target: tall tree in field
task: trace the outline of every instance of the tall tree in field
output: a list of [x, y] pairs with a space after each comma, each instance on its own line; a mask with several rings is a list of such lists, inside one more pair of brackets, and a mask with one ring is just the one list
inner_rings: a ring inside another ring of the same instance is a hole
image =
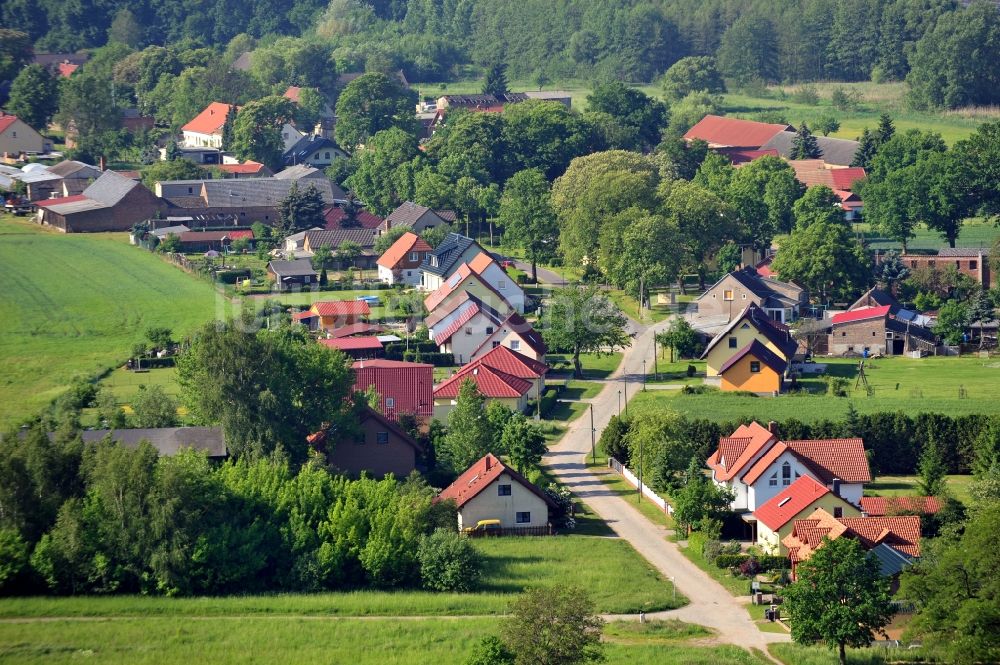
[[822, 151], [818, 145], [818, 141], [809, 128], [807, 124], [803, 121], [798, 128], [792, 141], [790, 159], [819, 159], [822, 155]]
[[21, 70], [11, 85], [9, 99], [6, 107], [9, 112], [17, 116], [24, 122], [38, 131], [43, 132], [59, 108], [59, 91], [58, 82], [47, 69], [37, 64], [31, 64]]
[[677, 179], [660, 188], [664, 212], [677, 226], [682, 236], [683, 260], [686, 266], [696, 271], [703, 288], [707, 271], [707, 262], [721, 247], [725, 242], [739, 240], [739, 232], [733, 213], [723, 200], [711, 191], [695, 183]]
[[230, 105], [222, 128], [222, 136], [221, 141], [223, 150], [231, 150], [233, 145], [233, 136], [234, 126], [238, 113], [235, 105]]
[[538, 588], [529, 590], [515, 601], [511, 617], [507, 619], [502, 631], [503, 640], [507, 647], [515, 656], [517, 665], [575, 665], [602, 660], [601, 635], [604, 622], [594, 611], [594, 604], [581, 588], [571, 587]]
[[972, 208], [995, 218], [1000, 212], [1000, 120], [981, 124], [970, 137], [955, 144], [954, 151], [964, 163], [966, 172], [970, 178], [969, 193]]
[[455, 406], [448, 415], [447, 433], [440, 449], [436, 451], [439, 461], [454, 472], [460, 473], [487, 453], [496, 451], [498, 447], [497, 434], [487, 416], [485, 405], [485, 399], [471, 379], [466, 379], [461, 384]]
[[239, 159], [257, 161], [276, 171], [280, 169], [284, 145], [281, 133], [282, 126], [293, 118], [294, 106], [290, 100], [277, 96], [269, 96], [248, 103], [240, 109], [233, 124], [231, 146], [233, 151]]
[[725, 92], [725, 84], [716, 66], [715, 58], [708, 56], [690, 56], [682, 58], [673, 64], [664, 74], [661, 83], [665, 95], [671, 103], [681, 100], [693, 92], [703, 92], [714, 94]]
[[637, 139], [636, 145], [623, 147], [647, 151], [656, 146], [661, 140], [661, 132], [667, 125], [669, 115], [667, 108], [663, 103], [620, 81], [598, 84], [587, 98], [588, 110], [606, 113], [633, 130]]
[[543, 335], [550, 348], [561, 350], [572, 355], [575, 378], [583, 378], [582, 364], [580, 358], [581, 353], [605, 354], [627, 346], [630, 339], [625, 329], [627, 319], [613, 302], [594, 286], [582, 287], [569, 287], [555, 290], [550, 304], [545, 312]]
[[512, 176], [507, 182], [500, 200], [498, 219], [504, 230], [503, 241], [504, 245], [522, 250], [532, 266], [532, 281], [537, 281], [537, 262], [553, 255], [555, 251], [559, 232], [555, 214], [552, 208], [550, 185], [539, 169], [527, 169]]
[[532, 467], [537, 467], [547, 449], [544, 436], [539, 426], [520, 413], [516, 413], [511, 416], [503, 427], [500, 436], [502, 448], [519, 473], [526, 474]]
[[825, 302], [831, 298], [848, 299], [868, 285], [871, 276], [868, 257], [863, 248], [853, 236], [846, 222], [829, 223], [817, 222], [803, 229], [797, 229], [781, 243], [781, 247], [771, 267], [786, 280], [793, 281], [808, 288], [811, 294]]
[[335, 136], [338, 144], [352, 152], [360, 145], [365, 143], [378, 132], [395, 127], [411, 132], [415, 129], [414, 112], [417, 99], [415, 92], [403, 88], [397, 81], [382, 73], [373, 72], [365, 74], [350, 82], [339, 96], [336, 106], [337, 123], [335, 129]]
[[871, 642], [873, 633], [881, 633], [893, 615], [888, 581], [881, 576], [878, 561], [868, 556], [857, 541], [850, 538], [842, 537], [833, 541], [825, 540], [807, 561], [797, 567], [797, 581], [786, 589], [786, 601], [792, 621], [792, 637], [796, 642], [810, 643], [822, 640], [831, 648], [837, 648], [840, 665], [847, 665], [846, 647], [867, 647]]
[[497, 60], [490, 64], [485, 76], [482, 88], [482, 93], [493, 95], [499, 97], [509, 92], [509, 85], [506, 72], [507, 66], [503, 61]]
[[310, 185], [306, 190], [300, 190], [297, 183], [293, 183], [290, 187], [287, 196], [279, 202], [278, 211], [278, 229], [285, 236], [304, 230], [318, 226], [322, 228], [325, 224], [323, 213], [324, 203], [321, 195], [314, 185]]

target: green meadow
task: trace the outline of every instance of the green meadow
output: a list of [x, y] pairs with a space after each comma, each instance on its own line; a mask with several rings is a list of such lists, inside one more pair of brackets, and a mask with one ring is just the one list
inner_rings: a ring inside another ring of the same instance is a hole
[[92, 378], [128, 359], [133, 345], [144, 340], [146, 328], [166, 325], [179, 336], [216, 316], [225, 316], [226, 303], [207, 282], [190, 275], [147, 252], [129, 245], [125, 234], [62, 234], [10, 216], [0, 216], [0, 313], [0, 364], [5, 368], [0, 378], [0, 426], [10, 426], [36, 413], [78, 378]]

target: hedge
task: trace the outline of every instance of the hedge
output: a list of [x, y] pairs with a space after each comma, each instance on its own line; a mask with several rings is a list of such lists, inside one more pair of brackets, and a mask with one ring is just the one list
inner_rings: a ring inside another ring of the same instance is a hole
[[547, 416], [557, 404], [558, 392], [555, 388], [546, 388], [546, 389], [541, 398], [540, 411], [542, 417]]
[[789, 560], [787, 557], [772, 555], [763, 555], [752, 557], [748, 554], [722, 554], [715, 559], [715, 563], [718, 568], [727, 569], [736, 567], [752, 558], [756, 559], [762, 573], [763, 572], [786, 569], [790, 567]]

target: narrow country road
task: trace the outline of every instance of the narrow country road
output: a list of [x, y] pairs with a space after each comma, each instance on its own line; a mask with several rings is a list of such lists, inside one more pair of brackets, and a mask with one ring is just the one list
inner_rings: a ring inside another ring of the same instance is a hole
[[[789, 641], [788, 634], [762, 633], [751, 620], [745, 607], [723, 587], [700, 570], [680, 553], [677, 545], [666, 540], [664, 528], [650, 521], [624, 499], [611, 493], [586, 467], [585, 458], [591, 451], [590, 418], [582, 417], [571, 424], [565, 436], [545, 457], [544, 462], [556, 477], [603, 519], [616, 534], [627, 541], [665, 577], [675, 581], [676, 588], [690, 600], [689, 605], [674, 611], [659, 613], [655, 616], [675, 618], [709, 627], [717, 631], [719, 640], [746, 648], [756, 648], [766, 653], [768, 643]], [[594, 425], [597, 438], [618, 408], [618, 392], [626, 382], [629, 399], [642, 389], [642, 359], [652, 360], [654, 334], [666, 326], [664, 322], [648, 327], [632, 323], [636, 335], [630, 348], [626, 349], [620, 367], [606, 382], [604, 389], [591, 400], [594, 406]]]

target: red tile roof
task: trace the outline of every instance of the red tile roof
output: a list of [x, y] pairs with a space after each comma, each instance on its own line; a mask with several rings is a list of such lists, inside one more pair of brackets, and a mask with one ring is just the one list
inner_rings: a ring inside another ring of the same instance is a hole
[[299, 103], [300, 99], [300, 95], [301, 89], [299, 86], [289, 86], [282, 96], [294, 103]]
[[747, 425], [742, 425], [728, 437], [720, 438], [720, 447], [709, 458], [706, 464], [713, 469], [717, 480], [722, 481], [733, 479], [756, 455], [761, 453], [767, 446], [776, 441], [776, 436], [765, 427], [755, 421]]
[[832, 317], [831, 322], [834, 325], [876, 318], [881, 318], [887, 316], [890, 312], [891, 306], [887, 305], [886, 306], [870, 307], [863, 307], [858, 309], [840, 313]]
[[216, 166], [223, 172], [237, 174], [253, 174], [261, 172], [264, 168], [263, 164], [253, 161], [248, 161], [241, 164], [221, 164]]
[[755, 483], [785, 451], [789, 451], [800, 461], [823, 483], [830, 484], [835, 478], [847, 483], [864, 483], [872, 481], [862, 438], [846, 438], [839, 439], [784, 441], [773, 446], [742, 476], [742, 481], [748, 485]]
[[313, 303], [311, 310], [318, 315], [324, 317], [330, 317], [354, 315], [359, 316], [366, 316], [370, 315], [370, 308], [367, 302], [351, 300], [344, 300], [340, 301], [324, 301]]
[[208, 135], [220, 133], [225, 122], [226, 117], [229, 111], [230, 105], [219, 102], [211, 102], [205, 109], [194, 118], [182, 127], [182, 131], [189, 131]]
[[546, 374], [548, 367], [545, 363], [536, 360], [501, 345], [494, 348], [479, 358], [475, 362], [489, 366], [511, 375], [530, 380], [534, 380]]
[[532, 385], [530, 381], [507, 373], [480, 363], [476, 362], [467, 365], [454, 375], [437, 386], [434, 391], [434, 399], [449, 398], [453, 399], [457, 398], [462, 383], [468, 379], [474, 382], [482, 395], [488, 398], [519, 398], [528, 393]]
[[848, 168], [831, 169], [834, 185], [833, 189], [847, 190], [851, 191], [856, 182], [865, 178], [866, 174], [865, 169], [860, 167], [850, 167]]
[[487, 344], [491, 344], [493, 339], [501, 334], [503, 329], [507, 329], [517, 334], [520, 339], [539, 356], [544, 357], [547, 352], [547, 346], [542, 337], [523, 316], [512, 311], [493, 334], [489, 336], [473, 351], [472, 358], [485, 348]]
[[433, 250], [427, 242], [417, 235], [410, 232], [406, 232], [378, 258], [377, 263], [379, 265], [391, 269], [395, 268], [402, 260], [408, 256], [410, 252], [429, 252]]
[[919, 516], [884, 516], [882, 517], [845, 517], [838, 520], [859, 537], [866, 549], [870, 549], [883, 542], [904, 553], [914, 557], [920, 557], [921, 520]]
[[754, 513], [757, 520], [776, 532], [796, 516], [819, 499], [830, 493], [829, 489], [809, 476], [802, 476], [781, 492], [758, 508]]
[[225, 231], [189, 231], [183, 232], [178, 236], [181, 243], [212, 241], [220, 241], [227, 237], [230, 240], [245, 239], [253, 239], [254, 235], [252, 230], [241, 230], [236, 229]]
[[764, 156], [769, 156], [780, 157], [779, 153], [777, 149], [773, 148], [753, 150], [754, 149], [730, 148], [721, 148], [716, 151], [731, 160], [733, 165], [738, 167]]
[[9, 128], [13, 123], [17, 121], [17, 116], [8, 114], [0, 115], [0, 132], [2, 132]]
[[65, 62], [57, 64], [57, 68], [59, 76], [66, 78], [70, 77], [79, 67], [79, 65], [72, 63]]
[[310, 319], [316, 317], [317, 315], [311, 311], [307, 310], [291, 314], [291, 318], [294, 320], [298, 320], [298, 321]]
[[383, 348], [382, 344], [377, 337], [346, 337], [344, 338], [320, 339], [320, 343], [328, 347], [338, 349], [343, 351], [356, 350], [374, 350]]
[[360, 335], [370, 335], [379, 333], [384, 330], [379, 326], [363, 322], [343, 326], [333, 331], [329, 332], [330, 337], [335, 339]]
[[772, 255], [755, 264], [754, 268], [759, 275], [766, 278], [777, 278], [777, 273], [770, 267], [776, 255]]
[[[326, 230], [334, 230], [344, 228], [352, 228], [341, 226], [346, 215], [342, 207], [334, 205], [329, 207], [324, 211], [325, 227]], [[356, 217], [356, 221], [363, 229], [376, 229], [385, 221], [381, 218], [366, 210], [358, 210]]]
[[552, 500], [524, 477], [512, 469], [504, 465], [498, 458], [489, 453], [472, 465], [451, 484], [440, 493], [436, 500], [454, 500], [459, 509], [492, 484], [501, 475], [506, 474], [513, 480], [535, 494], [550, 506], [554, 506]]
[[763, 123], [747, 120], [711, 115], [707, 115], [685, 134], [684, 139], [702, 139], [714, 147], [732, 147], [758, 149], [780, 132], [794, 129], [788, 125]]
[[[360, 360], [351, 365], [355, 375], [354, 390], [363, 392], [373, 385], [381, 398], [381, 411], [396, 421], [401, 414], [413, 414], [419, 417], [429, 418], [433, 416], [433, 365], [429, 364], [377, 359], [375, 360]], [[386, 406], [386, 398], [392, 398], [395, 404], [391, 409]]]
[[862, 511], [868, 516], [874, 517], [907, 513], [934, 514], [941, 509], [941, 501], [938, 497], [918, 496], [899, 496], [895, 497], [862, 497], [860, 503]]

